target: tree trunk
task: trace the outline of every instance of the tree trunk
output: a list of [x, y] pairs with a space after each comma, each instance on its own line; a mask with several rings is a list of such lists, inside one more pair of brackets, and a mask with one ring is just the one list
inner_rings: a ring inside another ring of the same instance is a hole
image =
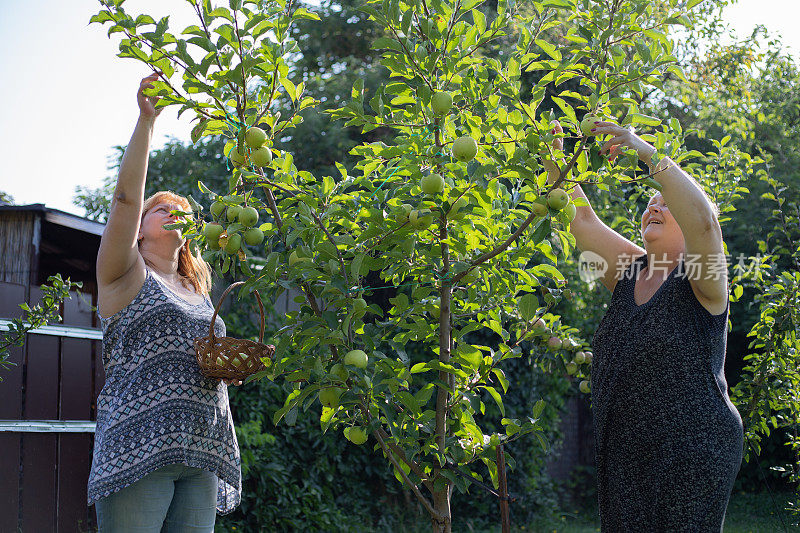
[[[446, 242], [447, 234], [446, 218], [443, 214], [440, 221], [440, 240], [442, 248], [442, 263], [443, 267], [440, 273], [440, 287], [439, 362], [444, 363], [449, 363], [451, 355], [451, 306], [452, 284], [450, 277], [450, 271], [449, 248]], [[451, 533], [451, 519], [450, 498], [452, 490], [452, 482], [442, 476], [438, 469], [434, 476], [434, 486], [438, 486], [436, 482], [441, 480], [445, 481], [443, 489], [433, 492], [433, 506], [439, 515], [433, 519], [433, 533]], [[436, 406], [436, 442], [440, 452], [445, 453], [445, 440], [448, 433], [447, 420], [447, 406], [449, 399], [449, 393], [444, 387], [438, 387]], [[439, 379], [453, 387], [454, 383], [452, 375], [443, 371], [439, 371]], [[436, 144], [440, 146], [439, 131], [437, 127], [436, 134]]]
[[448, 482], [445, 490], [433, 493], [434, 507], [442, 518], [440, 520], [432, 519], [433, 533], [451, 533], [451, 515], [450, 508], [451, 484], [448, 479]]

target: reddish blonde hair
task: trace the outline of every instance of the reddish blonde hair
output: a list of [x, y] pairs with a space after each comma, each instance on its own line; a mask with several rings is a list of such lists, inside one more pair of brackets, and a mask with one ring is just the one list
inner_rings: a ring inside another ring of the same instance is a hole
[[[212, 286], [211, 270], [207, 263], [199, 256], [192, 255], [189, 246], [190, 242], [188, 238], [181, 248], [178, 261], [178, 273], [182, 280], [191, 283], [195, 290], [204, 296], [209, 294]], [[187, 199], [170, 191], [158, 191], [144, 201], [140, 223], [140, 228], [147, 210], [165, 201], [177, 204], [186, 212], [191, 212], [192, 209]], [[153, 266], [144, 256], [145, 263], [152, 268]], [[142, 242], [138, 240], [137, 245]]]

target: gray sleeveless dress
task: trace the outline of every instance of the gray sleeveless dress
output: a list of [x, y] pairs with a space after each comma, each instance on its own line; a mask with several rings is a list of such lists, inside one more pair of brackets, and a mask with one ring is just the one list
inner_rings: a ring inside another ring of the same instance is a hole
[[693, 293], [681, 261], [649, 301], [638, 307], [633, 296], [637, 269], [646, 268], [648, 257], [644, 254], [633, 262], [615, 286], [610, 305], [593, 338], [592, 407], [594, 417], [599, 511], [602, 532], [640, 531], [644, 532], [665, 531], [720, 532], [733, 485], [741, 464], [743, 451], [743, 427], [740, 415], [729, 399], [724, 372], [728, 308], [720, 315], [712, 315], [702, 306]]
[[[88, 505], [126, 487], [162, 466], [180, 464], [213, 472], [218, 478], [217, 513], [223, 515], [232, 512], [241, 502], [241, 456], [230, 409], [227, 386], [220, 379], [204, 377], [196, 360], [193, 338], [208, 335], [214, 308], [208, 296], [201, 304], [191, 304], [175, 293], [146, 267], [146, 279], [140, 291], [126, 307], [109, 317], [100, 317], [103, 331], [103, 364], [106, 376], [105, 384], [97, 399], [97, 422], [87, 496]], [[214, 325], [215, 335], [226, 336], [226, 326], [218, 315]]]

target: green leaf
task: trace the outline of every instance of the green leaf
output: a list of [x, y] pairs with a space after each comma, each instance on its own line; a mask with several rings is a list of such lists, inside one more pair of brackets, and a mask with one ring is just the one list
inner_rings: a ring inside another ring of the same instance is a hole
[[656, 117], [651, 116], [638, 113], [629, 113], [622, 122], [622, 125], [637, 124], [642, 124], [650, 126], [657, 126], [661, 124], [661, 120]]
[[291, 98], [292, 101], [295, 101], [297, 97], [297, 88], [291, 81], [284, 77], [280, 77], [279, 81], [286, 91], [287, 95]]
[[485, 386], [481, 388], [484, 388], [491, 395], [497, 404], [500, 410], [502, 415], [505, 416], [505, 411], [501, 395], [499, 394], [497, 390], [489, 386]]
[[557, 61], [561, 61], [562, 57], [560, 52], [556, 48], [553, 44], [543, 39], [536, 39], [535, 44], [537, 45], [546, 53], [553, 59]]
[[352, 260], [351, 265], [351, 274], [354, 280], [357, 280], [360, 275], [361, 269], [362, 264], [366, 256], [366, 253], [360, 253]]
[[538, 302], [538, 298], [533, 294], [526, 294], [518, 299], [518, 308], [522, 317], [526, 320], [532, 320], [535, 316], [539, 305]]
[[409, 393], [405, 391], [398, 391], [394, 396], [398, 398], [412, 413], [420, 413], [420, 406], [415, 397]]
[[545, 404], [544, 400], [540, 399], [534, 406], [532, 412], [532, 416], [534, 419], [538, 419], [543, 411]]
[[312, 12], [305, 8], [299, 8], [293, 13], [292, 18], [297, 19], [318, 20], [317, 21], [321, 20], [318, 14]]

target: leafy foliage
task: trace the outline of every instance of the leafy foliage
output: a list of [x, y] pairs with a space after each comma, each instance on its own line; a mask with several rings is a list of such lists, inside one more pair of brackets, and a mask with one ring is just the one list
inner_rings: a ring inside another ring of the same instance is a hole
[[[755, 351], [746, 358], [748, 365], [745, 369], [748, 378], [738, 384], [733, 391], [732, 400], [743, 407], [742, 411], [748, 445], [747, 455], [759, 455], [761, 451], [760, 440], [770, 435], [771, 430], [785, 429], [789, 438], [787, 444], [793, 452], [793, 461], [786, 465], [776, 465], [771, 468], [780, 472], [796, 487], [800, 479], [800, 436], [796, 433], [800, 420], [800, 404], [796, 394], [800, 380], [797, 362], [800, 351], [800, 249], [800, 205], [787, 202], [780, 194], [786, 189], [764, 171], [759, 176], [773, 188], [772, 192], [765, 193], [762, 197], [773, 202], [774, 207], [770, 219], [774, 225], [766, 240], [758, 240], [759, 249], [766, 254], [763, 258], [752, 258], [748, 267], [740, 270], [735, 295], [741, 296], [746, 285], [758, 290], [754, 300], [759, 304], [760, 318], [752, 327], [748, 335], [753, 338], [749, 346]], [[780, 272], [775, 268], [779, 258], [791, 260], [792, 268]], [[800, 501], [796, 498], [790, 507], [796, 518], [800, 513]]]
[[48, 277], [47, 284], [39, 286], [43, 293], [41, 304], [37, 304], [32, 307], [26, 301], [18, 305], [26, 314], [25, 319], [13, 318], [5, 331], [0, 332], [0, 366], [8, 367], [15, 364], [8, 361], [10, 348], [23, 346], [28, 332], [48, 324], [48, 322], [62, 320], [59, 311], [64, 300], [70, 298], [70, 292], [73, 288], [82, 288], [82, 282], [71, 282], [69, 278], [64, 281], [59, 273]]

